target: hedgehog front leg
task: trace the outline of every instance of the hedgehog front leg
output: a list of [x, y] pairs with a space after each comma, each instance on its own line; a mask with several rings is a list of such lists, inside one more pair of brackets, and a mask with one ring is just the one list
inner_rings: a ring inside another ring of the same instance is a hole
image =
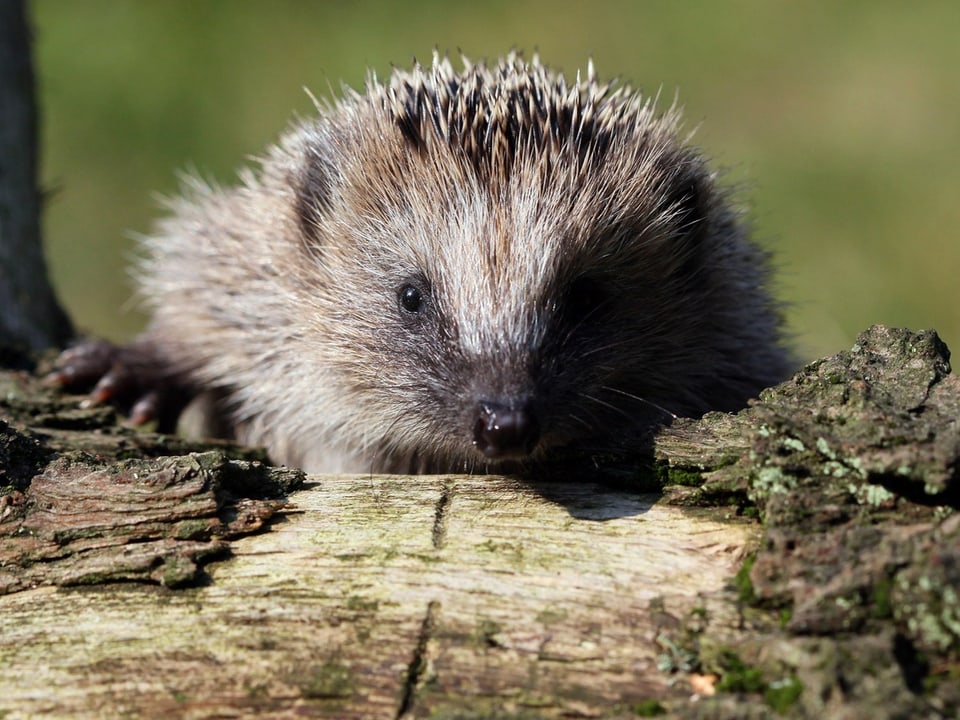
[[91, 390], [84, 404], [88, 406], [111, 402], [127, 416], [130, 425], [139, 426], [156, 419], [160, 431], [169, 432], [175, 429], [178, 417], [194, 393], [174, 378], [148, 342], [136, 342], [122, 347], [103, 340], [92, 340], [82, 342], [62, 352], [54, 363], [54, 369], [45, 377], [48, 384], [76, 391]]

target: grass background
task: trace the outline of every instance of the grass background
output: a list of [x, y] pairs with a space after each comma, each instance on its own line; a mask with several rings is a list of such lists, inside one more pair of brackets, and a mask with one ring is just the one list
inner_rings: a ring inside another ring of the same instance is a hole
[[493, 59], [514, 47], [539, 53], [544, 61], [572, 74], [592, 57], [602, 78], [616, 77], [670, 100], [677, 92], [697, 141], [745, 192], [758, 237], [775, 252], [780, 267], [778, 293], [789, 304], [788, 319], [801, 357], [810, 358], [849, 348], [857, 332], [875, 322], [934, 329], [960, 349], [960, 6], [953, 0], [938, 2], [601, 2], [312, 2], [288, 0], [35, 0], [33, 14], [42, 118], [42, 180], [50, 193], [44, 229], [52, 273], [61, 297], [82, 330], [117, 340], [129, 339], [144, 322], [132, 305], [126, 271], [134, 232], [147, 232], [158, 213], [157, 196], [175, 191], [177, 171], [187, 168], [228, 183], [237, 167], [275, 138], [294, 114], [312, 112], [304, 87], [323, 97], [338, 93], [341, 82], [360, 88], [368, 66], [385, 76], [393, 65], [408, 66], [412, 57], [428, 61], [433, 48]]

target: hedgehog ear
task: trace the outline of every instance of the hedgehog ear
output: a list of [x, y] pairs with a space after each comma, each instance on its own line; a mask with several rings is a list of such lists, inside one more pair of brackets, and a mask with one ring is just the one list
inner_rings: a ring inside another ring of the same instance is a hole
[[321, 141], [314, 141], [306, 148], [305, 161], [300, 170], [299, 176], [295, 179], [297, 195], [296, 211], [301, 233], [301, 241], [305, 250], [312, 255], [317, 255], [320, 251], [321, 228], [331, 206], [333, 179], [336, 175], [330, 159], [330, 153]]

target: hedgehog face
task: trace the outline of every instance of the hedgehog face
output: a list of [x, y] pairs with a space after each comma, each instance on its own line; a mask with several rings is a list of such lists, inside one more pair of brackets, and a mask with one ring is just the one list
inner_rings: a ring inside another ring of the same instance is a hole
[[[485, 141], [467, 150], [461, 129], [455, 142], [437, 134], [431, 120], [420, 117], [421, 135], [411, 129], [413, 119], [371, 110], [370, 122], [325, 131], [355, 148], [329, 166], [320, 143], [304, 176], [307, 190], [326, 177], [322, 202], [312, 201], [310, 248], [324, 279], [312, 289], [324, 304], [322, 333], [334, 334], [339, 353], [329, 361], [340, 369], [346, 392], [358, 400], [357, 415], [381, 421], [382, 442], [402, 453], [416, 447], [429, 456], [447, 458], [456, 466], [542, 456], [555, 447], [665, 420], [685, 399], [675, 391], [676, 349], [671, 344], [685, 299], [677, 286], [686, 282], [708, 219], [703, 205], [710, 182], [696, 155], [679, 151], [666, 137], [672, 126], [655, 121], [642, 105], [629, 105], [634, 113], [622, 127], [581, 127], [582, 134], [551, 139], [528, 134], [508, 141], [484, 130]], [[677, 304], [668, 326], [661, 305]], [[514, 88], [516, 107], [530, 100]], [[495, 156], [512, 147], [510, 161]], [[691, 312], [691, 334], [701, 313]], [[478, 106], [470, 109], [474, 116], [491, 111]], [[672, 387], [672, 396], [665, 398], [661, 385]]]
[[[778, 320], [765, 289], [765, 256], [747, 240], [738, 218], [700, 156], [677, 139], [678, 112], [656, 115], [649, 102], [628, 89], [598, 84], [591, 75], [571, 85], [539, 64], [512, 57], [490, 70], [479, 64], [456, 74], [444, 59], [428, 70], [395, 71], [385, 86], [372, 79], [365, 95], [351, 94], [295, 130], [264, 166], [263, 176], [248, 179], [250, 201], [257, 201], [260, 182], [292, 213], [286, 221], [295, 243], [273, 243], [267, 230], [257, 236], [270, 263], [249, 268], [247, 276], [259, 279], [267, 267], [298, 307], [290, 354], [269, 366], [278, 370], [277, 386], [288, 380], [278, 372], [311, 361], [314, 370], [303, 374], [304, 405], [276, 401], [251, 385], [251, 399], [237, 403], [246, 416], [284, 419], [275, 426], [296, 426], [296, 444], [339, 443], [374, 468], [465, 470], [544, 457], [571, 443], [608, 450], [674, 415], [733, 408], [784, 371], [785, 356], [778, 346]], [[263, 420], [249, 436], [272, 442], [274, 430]], [[311, 402], [324, 408], [322, 417], [310, 413]]]

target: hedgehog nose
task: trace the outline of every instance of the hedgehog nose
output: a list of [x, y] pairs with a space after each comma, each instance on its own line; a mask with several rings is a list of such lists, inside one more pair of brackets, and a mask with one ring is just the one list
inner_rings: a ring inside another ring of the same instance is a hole
[[481, 401], [478, 405], [478, 413], [474, 428], [474, 445], [487, 457], [493, 459], [519, 458], [529, 455], [535, 447], [539, 439], [540, 431], [539, 423], [530, 401], [507, 405], [495, 402]]

